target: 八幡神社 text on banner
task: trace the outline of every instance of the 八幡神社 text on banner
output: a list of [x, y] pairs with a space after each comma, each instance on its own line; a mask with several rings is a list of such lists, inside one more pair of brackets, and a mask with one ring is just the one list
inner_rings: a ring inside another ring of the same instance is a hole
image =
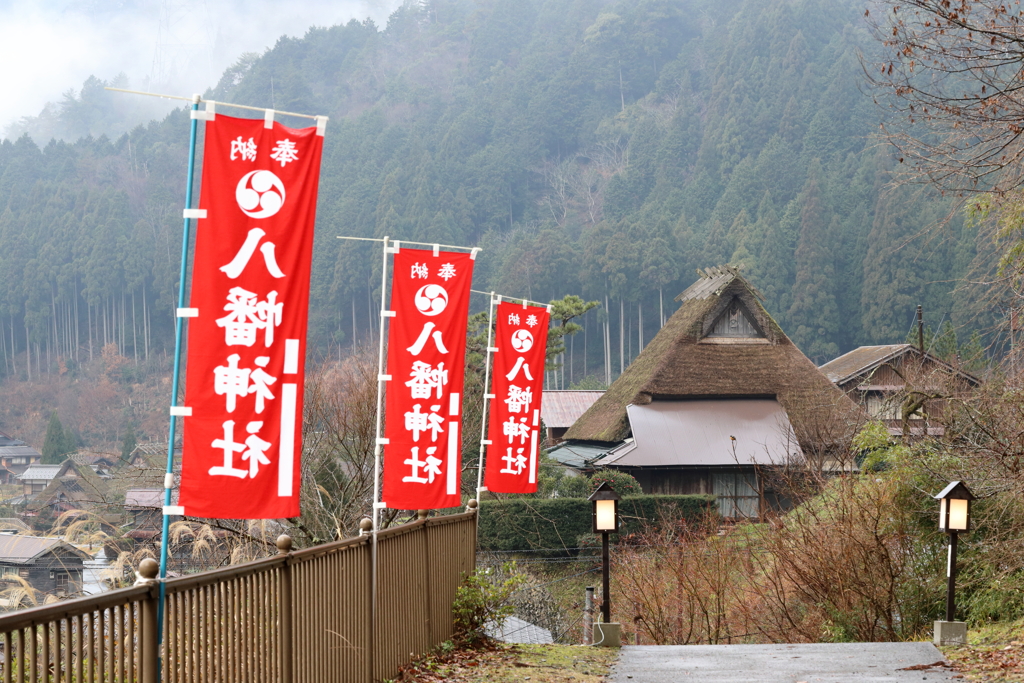
[[496, 310], [495, 345], [493, 360], [490, 417], [486, 455], [485, 486], [488, 491], [499, 493], [532, 493], [537, 491], [538, 458], [541, 402], [545, 367], [547, 338], [550, 316], [546, 308], [501, 302]]
[[313, 232], [323, 138], [315, 128], [291, 129], [274, 122], [270, 128], [263, 120], [240, 119], [219, 115], [206, 123], [201, 194], [191, 293], [192, 318], [188, 332], [183, 459], [179, 503], [189, 517], [264, 519], [298, 516], [304, 367]]
[[388, 333], [386, 415], [382, 501], [388, 508], [406, 510], [447, 508], [460, 505], [462, 403], [468, 310], [473, 266], [473, 254], [409, 249], [403, 247], [394, 256], [391, 307], [393, 312]]

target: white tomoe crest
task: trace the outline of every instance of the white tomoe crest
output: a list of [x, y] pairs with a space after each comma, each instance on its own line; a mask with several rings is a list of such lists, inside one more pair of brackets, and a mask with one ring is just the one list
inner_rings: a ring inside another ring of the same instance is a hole
[[272, 172], [268, 170], [255, 170], [247, 173], [240, 179], [236, 187], [235, 196], [237, 204], [244, 214], [252, 218], [261, 219], [270, 217], [276, 214], [282, 207], [286, 198], [284, 183]]

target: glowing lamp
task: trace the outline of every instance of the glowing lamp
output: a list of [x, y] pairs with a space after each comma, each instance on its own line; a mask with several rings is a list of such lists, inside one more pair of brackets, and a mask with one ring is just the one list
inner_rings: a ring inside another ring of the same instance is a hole
[[617, 533], [619, 529], [617, 506], [620, 497], [607, 482], [603, 482], [588, 499], [594, 503], [593, 514], [593, 533]]
[[940, 500], [939, 521], [939, 529], [947, 533], [965, 532], [970, 530], [970, 503], [975, 497], [962, 481], [953, 481], [944, 490], [933, 497]]

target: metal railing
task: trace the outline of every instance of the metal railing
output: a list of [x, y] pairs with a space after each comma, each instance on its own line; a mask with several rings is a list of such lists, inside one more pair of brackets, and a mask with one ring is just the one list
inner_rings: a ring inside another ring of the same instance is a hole
[[452, 637], [451, 607], [456, 590], [475, 563], [476, 511], [419, 520], [378, 533], [378, 597], [376, 631], [371, 638], [371, 536], [367, 535], [292, 552], [288, 536], [278, 539], [279, 555], [219, 570], [166, 580], [162, 650], [158, 643], [156, 562], [144, 561], [135, 587], [0, 616], [2, 683], [155, 683], [162, 678], [169, 683], [262, 682], [275, 683], [364, 682], [393, 678], [414, 653], [422, 653]]

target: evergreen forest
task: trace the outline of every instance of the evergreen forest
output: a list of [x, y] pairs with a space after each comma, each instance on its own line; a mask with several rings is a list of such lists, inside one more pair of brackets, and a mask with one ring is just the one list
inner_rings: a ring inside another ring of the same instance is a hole
[[[424, 0], [404, 3], [382, 27], [369, 21], [309, 30], [303, 38], [283, 38], [262, 54], [243, 54], [204, 98], [329, 116], [322, 172], [311, 296], [310, 346], [323, 355], [341, 355], [375, 335], [379, 305], [379, 247], [336, 237], [382, 237], [482, 247], [474, 288], [543, 301], [574, 293], [602, 304], [580, 319], [584, 331], [570, 338], [564, 369], [549, 381], [560, 387], [613, 380], [675, 310], [674, 297], [697, 278], [696, 269], [726, 263], [738, 266], [764, 294], [766, 307], [803, 351], [819, 364], [859, 345], [903, 342], [921, 302], [930, 326], [966, 340], [976, 330], [991, 344], [1001, 309], [957, 283], [994, 263], [993, 248], [934, 192], [891, 183], [898, 160], [875, 135], [884, 112], [863, 86], [873, 48], [861, 0]], [[22, 380], [72, 371], [114, 344], [125, 368], [165, 362], [173, 344], [189, 120], [185, 107], [126, 132], [119, 129], [133, 96], [105, 91], [96, 77], [43, 118], [22, 120], [25, 135], [0, 143], [0, 374]], [[67, 130], [64, 139], [41, 139], [42, 131]]]

